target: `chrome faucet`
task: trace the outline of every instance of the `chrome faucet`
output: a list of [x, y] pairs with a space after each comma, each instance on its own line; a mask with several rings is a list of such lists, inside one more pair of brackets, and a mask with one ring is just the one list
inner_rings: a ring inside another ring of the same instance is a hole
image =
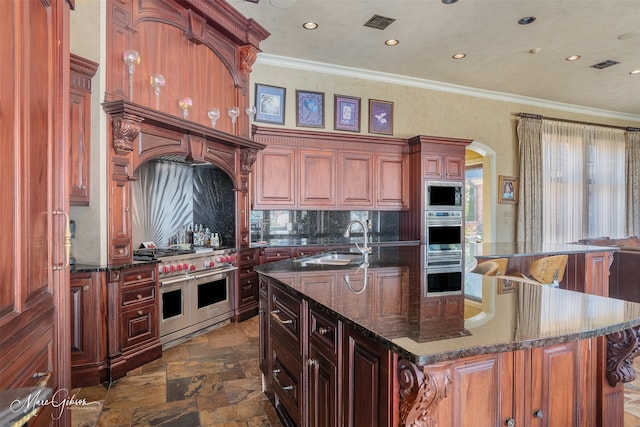
[[363, 221], [355, 219], [349, 222], [344, 233], [344, 237], [350, 237], [350, 231], [353, 224], [358, 223], [363, 228], [364, 244], [361, 248], [357, 243], [355, 243], [357, 248], [363, 256], [365, 263], [368, 263], [368, 256], [371, 252], [371, 248], [368, 245], [368, 241], [369, 221], [368, 219]]

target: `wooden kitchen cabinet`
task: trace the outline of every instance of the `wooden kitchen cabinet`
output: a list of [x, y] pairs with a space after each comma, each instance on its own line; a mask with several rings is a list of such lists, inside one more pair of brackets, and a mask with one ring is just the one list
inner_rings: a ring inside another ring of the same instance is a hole
[[409, 179], [408, 160], [406, 156], [402, 155], [377, 155], [377, 167], [375, 171], [375, 175], [377, 179], [377, 187], [376, 207], [381, 208], [393, 208], [399, 210], [408, 208], [409, 204]]
[[[589, 339], [545, 347], [488, 355], [474, 356], [454, 362], [447, 367], [450, 373], [450, 386], [446, 397], [438, 404], [437, 417], [439, 424], [455, 427], [468, 425], [468, 420], [474, 419], [474, 425], [490, 426], [509, 425], [530, 427], [537, 426], [595, 426], [595, 407], [586, 398], [596, 381], [597, 373], [592, 371], [590, 344]], [[500, 396], [496, 399], [487, 399], [487, 396]], [[443, 364], [435, 366], [436, 371]], [[507, 424], [511, 419], [515, 424]]]
[[107, 322], [105, 272], [72, 272], [70, 280], [70, 304], [71, 314], [70, 318], [71, 328], [71, 383], [73, 387], [77, 387], [100, 384], [106, 381], [108, 376], [106, 354], [107, 356], [107, 335], [106, 326]]
[[240, 250], [242, 251], [238, 252], [238, 285], [236, 290], [235, 303], [235, 322], [242, 321], [255, 316], [258, 312], [259, 301], [258, 276], [253, 267], [257, 265], [259, 249], [254, 248]]
[[98, 64], [71, 53], [70, 58], [71, 69], [70, 76], [70, 125], [69, 140], [71, 157], [70, 161], [71, 171], [70, 186], [70, 205], [89, 205], [90, 199], [90, 159], [91, 137], [91, 98], [92, 84], [91, 80], [97, 71]]
[[297, 200], [296, 201], [297, 188], [296, 184], [297, 170], [297, 162], [296, 149], [287, 147], [268, 147], [259, 153], [256, 161], [254, 173], [254, 198], [253, 209], [263, 209], [264, 207], [295, 208]]
[[465, 168], [465, 159], [464, 155], [452, 155], [428, 154], [423, 156], [423, 162], [424, 178], [435, 180], [464, 180]]
[[347, 151], [339, 151], [338, 156], [338, 201], [339, 205], [345, 208], [351, 206], [358, 208], [374, 207], [374, 155], [370, 153]]
[[336, 152], [333, 150], [323, 150], [301, 149], [299, 151], [300, 166], [299, 207], [330, 208], [336, 206], [336, 181], [337, 177], [336, 162]]
[[111, 271], [109, 281], [107, 285], [108, 315], [108, 342], [109, 380], [112, 381], [121, 377], [131, 370], [162, 356], [162, 349], [159, 337], [159, 310], [157, 264], [147, 264]]
[[292, 247], [268, 247], [260, 249], [260, 264], [278, 261], [292, 258]]

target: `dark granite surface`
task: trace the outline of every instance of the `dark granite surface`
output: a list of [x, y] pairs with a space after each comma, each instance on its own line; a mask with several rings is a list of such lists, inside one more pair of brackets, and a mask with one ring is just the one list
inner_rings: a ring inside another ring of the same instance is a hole
[[[418, 366], [469, 356], [542, 346], [605, 335], [640, 325], [640, 304], [544, 286], [521, 283], [515, 285], [511, 291], [501, 291], [499, 279], [483, 277], [484, 307], [493, 307], [465, 320], [463, 311], [445, 318], [436, 314], [433, 301], [454, 302], [465, 297], [461, 295], [426, 294], [425, 289], [424, 246], [375, 247], [366, 268], [360, 264], [360, 258], [345, 266], [320, 265], [293, 260], [288, 260], [257, 266], [256, 271], [284, 283], [292, 290], [310, 301], [311, 305], [341, 319]], [[408, 278], [402, 291], [385, 288], [384, 278], [404, 270]], [[349, 277], [353, 289], [348, 288], [344, 275]], [[362, 290], [365, 275], [367, 279], [366, 287]]]
[[154, 264], [159, 261], [133, 261], [132, 263], [128, 264], [114, 266], [112, 265], [106, 265], [83, 263], [77, 263], [71, 266], [70, 271], [72, 273], [99, 272], [102, 271], [116, 271], [128, 268], [133, 267], [150, 264]]
[[[363, 237], [357, 237], [347, 238], [340, 236], [334, 236], [332, 237], [320, 237], [298, 238], [294, 237], [282, 238], [271, 238], [267, 240], [252, 242], [251, 247], [263, 247], [267, 246], [274, 247], [320, 246], [336, 247], [343, 246], [348, 247], [356, 244], [362, 245], [363, 241]], [[396, 237], [380, 236], [373, 236], [368, 242], [374, 246], [388, 246], [411, 245], [419, 245], [420, 241], [398, 241]]]
[[532, 245], [525, 242], [513, 242], [509, 243], [468, 243], [470, 252], [477, 256], [488, 258], [545, 255], [568, 254], [609, 251], [608, 252], [616, 251], [618, 247], [609, 247], [593, 246], [569, 243]]

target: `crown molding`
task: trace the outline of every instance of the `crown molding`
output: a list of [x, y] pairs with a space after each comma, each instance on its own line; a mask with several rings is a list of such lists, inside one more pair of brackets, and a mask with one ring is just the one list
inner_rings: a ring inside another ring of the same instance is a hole
[[630, 114], [593, 108], [506, 93], [486, 90], [430, 80], [392, 74], [331, 64], [269, 54], [259, 53], [255, 64], [267, 65], [361, 79], [399, 85], [431, 90], [504, 102], [522, 104], [542, 108], [550, 108], [568, 112], [628, 121], [640, 121], [640, 115]]

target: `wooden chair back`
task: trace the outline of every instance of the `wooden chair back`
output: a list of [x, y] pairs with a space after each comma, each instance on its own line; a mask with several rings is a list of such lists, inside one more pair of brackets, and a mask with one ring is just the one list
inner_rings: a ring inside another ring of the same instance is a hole
[[542, 258], [535, 261], [529, 266], [529, 276], [535, 280], [543, 284], [556, 284], [562, 281], [566, 268], [568, 260], [568, 255], [556, 255]]

